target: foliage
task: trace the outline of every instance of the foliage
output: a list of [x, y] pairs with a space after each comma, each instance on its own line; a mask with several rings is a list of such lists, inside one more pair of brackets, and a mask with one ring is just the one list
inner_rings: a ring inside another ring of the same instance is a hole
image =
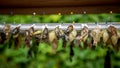
[[59, 23], [57, 22], [62, 23], [69, 23], [73, 22], [73, 21], [77, 23], [82, 22], [86, 22], [84, 23], [91, 22], [108, 22], [106, 21], [111, 22], [109, 21], [115, 22], [119, 22], [120, 21], [119, 17], [120, 19], [120, 14], [76, 14], [72, 15], [34, 15], [36, 16], [32, 15], [0, 15], [0, 22], [2, 23], [6, 22], [4, 23]]
[[[97, 46], [95, 50], [89, 49], [91, 48], [83, 49], [78, 48], [80, 47], [75, 46], [74, 48], [74, 52], [75, 54], [73, 58], [72, 57], [72, 61], [70, 61], [69, 52], [70, 52], [69, 43], [68, 44], [66, 48], [62, 48], [62, 40], [59, 40], [59, 45], [57, 51], [57, 53], [56, 54], [52, 54], [52, 49], [50, 45], [46, 43], [40, 43], [38, 47], [38, 50], [36, 58], [35, 56], [31, 57], [28, 56], [28, 52], [29, 48], [24, 45], [17, 49], [12, 48], [8, 48], [8, 45], [0, 45], [0, 68], [22, 68], [20, 67], [27, 68], [104, 68], [104, 66], [106, 51], [109, 49], [105, 48], [102, 48], [98, 46]], [[118, 52], [114, 52], [113, 48], [112, 47], [110, 48], [111, 54], [110, 52], [111, 58], [112, 67], [116, 66], [119, 67], [120, 67], [119, 61], [120, 59], [120, 49]]]
[[[37, 56], [29, 57], [28, 54], [29, 48], [22, 44], [20, 48], [16, 49], [12, 48], [8, 48], [8, 44], [6, 44], [0, 45], [0, 68], [104, 68], [104, 65], [106, 53], [108, 49], [103, 47], [104, 48], [102, 48], [98, 46], [95, 50], [89, 49], [91, 48], [81, 49], [77, 47], [74, 47], [74, 52], [75, 54], [72, 61], [70, 61], [69, 51], [70, 53], [69, 42], [66, 48], [62, 48], [62, 40], [59, 40], [59, 44], [58, 47], [57, 52], [56, 54], [52, 54], [52, 49], [50, 45], [46, 43], [40, 43], [38, 47], [38, 49]], [[55, 23], [53, 22], [62, 23], [69, 23], [74, 21], [77, 22], [86, 22], [84, 23], [91, 22], [105, 22], [107, 21], [120, 22], [120, 14], [111, 14], [113, 15], [107, 14], [88, 14], [84, 15], [80, 14], [75, 15], [77, 14], [73, 15], [38, 15], [34, 16], [30, 15], [13, 15], [15, 16], [7, 15], [0, 15], [0, 22], [2, 23], [6, 22], [4, 23]], [[117, 52], [114, 51], [112, 47], [110, 48], [111, 64], [112, 68], [116, 67], [119, 68], [120, 66], [120, 50]]]

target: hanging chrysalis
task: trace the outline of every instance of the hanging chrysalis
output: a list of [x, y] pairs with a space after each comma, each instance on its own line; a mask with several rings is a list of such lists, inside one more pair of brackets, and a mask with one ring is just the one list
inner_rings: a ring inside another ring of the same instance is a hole
[[24, 33], [25, 40], [25, 44], [26, 44], [29, 49], [31, 45], [30, 43], [31, 39], [30, 35], [30, 31], [26, 30], [25, 31], [25, 35]]
[[102, 36], [101, 32], [100, 27], [98, 24], [91, 32], [90, 34], [93, 39], [93, 47], [98, 45], [99, 41], [100, 43], [101, 34]]
[[[90, 45], [88, 43], [90, 42], [86, 39], [88, 39], [88, 35], [89, 31], [88, 33], [88, 27], [87, 26], [83, 26], [82, 31], [81, 29], [80, 35], [78, 35], [75, 39], [76, 44], [75, 42], [76, 45], [81, 47], [81, 48], [85, 47], [86, 49], [87, 45]], [[79, 43], [83, 42], [83, 45], [85, 46], [83, 46]]]
[[41, 31], [37, 30], [36, 32], [34, 29], [34, 25], [33, 25], [28, 29], [29, 33], [29, 37], [28, 35], [29, 40], [28, 40], [30, 45], [30, 49], [29, 49], [28, 54], [30, 57], [34, 57], [32, 56], [36, 57], [38, 50], [38, 46], [40, 41], [40, 37]]
[[51, 31], [50, 31], [48, 35], [49, 37], [49, 42], [51, 45], [53, 54], [56, 54], [56, 51], [58, 47], [58, 39], [56, 34], [55, 29]]
[[39, 45], [40, 41], [41, 41], [41, 37], [42, 31], [40, 30], [35, 31], [33, 34], [33, 38], [34, 36], [35, 42], [34, 40], [35, 45]]
[[118, 50], [118, 46], [120, 45], [117, 45], [119, 37], [117, 32], [117, 28], [111, 25], [110, 27], [109, 25], [107, 32], [108, 30], [109, 37], [110, 37], [107, 43], [112, 45], [116, 50]]
[[48, 38], [50, 38], [48, 36], [49, 32], [47, 27], [45, 27], [42, 33], [41, 37], [42, 41], [47, 42], [48, 42]]
[[63, 40], [62, 44], [64, 48], [66, 47], [66, 43], [67, 43], [65, 36], [65, 34], [63, 30], [59, 28], [59, 27], [58, 25], [55, 29], [55, 33], [59, 41], [59, 39], [62, 39]]
[[10, 36], [10, 25], [8, 24], [6, 24], [3, 29], [3, 32], [0, 33], [0, 43], [2, 43], [2, 45], [5, 41], [8, 42], [9, 42]]
[[10, 35], [10, 25], [8, 24], [7, 23], [4, 27], [4, 32], [6, 36], [6, 40], [7, 38], [9, 41]]
[[88, 33], [88, 27], [86, 26], [85, 25], [81, 31], [81, 35], [80, 40], [81, 41], [85, 44], [83, 44], [85, 49], [87, 46]]
[[69, 25], [67, 28], [66, 32], [68, 36], [70, 44], [70, 59], [72, 62], [72, 58], [74, 55], [73, 46], [74, 48], [74, 39], [75, 39], [77, 35], [77, 31], [73, 28], [73, 25]]
[[20, 40], [20, 26], [16, 26], [18, 27], [14, 28], [12, 32], [14, 41], [14, 45], [15, 49], [19, 48], [20, 46], [21, 41]]
[[103, 31], [102, 29], [102, 38], [104, 39], [102, 39], [105, 44], [108, 40], [110, 36], [109, 35], [109, 34], [105, 28]]
[[32, 25], [29, 29], [30, 35], [32, 38], [34, 31], [34, 27]]
[[3, 44], [6, 40], [6, 36], [4, 32], [0, 32], [0, 44]]

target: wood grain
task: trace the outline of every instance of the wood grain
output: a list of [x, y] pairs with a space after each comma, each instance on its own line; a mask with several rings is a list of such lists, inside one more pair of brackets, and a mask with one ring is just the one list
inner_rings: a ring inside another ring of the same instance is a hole
[[80, 14], [84, 12], [85, 10], [88, 13], [110, 13], [108, 12], [113, 11], [113, 13], [120, 13], [120, 8], [118, 7], [120, 7], [119, 3], [120, 5], [120, 0], [9, 0], [11, 1], [7, 0], [1, 0], [0, 3], [0, 14], [10, 14], [12, 12], [15, 14], [33, 14], [31, 13], [36, 12], [36, 14], [56, 14], [60, 13], [65, 14], [70, 14], [70, 12], [74, 12], [76, 14]]

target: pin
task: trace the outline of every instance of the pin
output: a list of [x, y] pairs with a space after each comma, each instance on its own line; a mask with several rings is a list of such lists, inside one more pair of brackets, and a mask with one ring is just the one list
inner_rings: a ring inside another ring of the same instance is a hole
[[[12, 11], [11, 10], [10, 14], [13, 18], [14, 15], [14, 12]], [[13, 20], [14, 25], [16, 23], [14, 17]]]
[[20, 15], [19, 19], [20, 17], [20, 21], [18, 22], [22, 23], [22, 15]]
[[110, 11], [110, 14], [112, 14], [112, 11]]
[[[62, 21], [60, 17], [60, 23], [64, 24], [62, 23], [64, 23], [63, 19]], [[60, 13], [57, 14], [61, 17], [64, 16]]]
[[84, 11], [83, 12], [83, 19], [86, 24], [86, 13], [88, 12]]
[[13, 11], [11, 11], [10, 13], [11, 17], [13, 15]]
[[62, 13], [58, 13], [59, 17], [61, 14]]
[[2, 22], [5, 26], [6, 23], [6, 19], [4, 15], [3, 17], [4, 21]]
[[112, 21], [112, 16], [113, 12], [112, 11], [108, 12], [110, 13], [110, 25]]
[[86, 11], [82, 12], [85, 14], [86, 14]]
[[[74, 18], [71, 16], [72, 25], [73, 24], [76, 22], [72, 19]], [[69, 13], [72, 15], [74, 14], [75, 13], [71, 12]], [[72, 22], [72, 20], [73, 20], [73, 21]]]
[[73, 13], [74, 12], [70, 12], [71, 16]]
[[[61, 13], [58, 13], [58, 16], [61, 17]], [[59, 18], [57, 22], [60, 23], [60, 19]]]
[[35, 23], [34, 18], [36, 17], [33, 17], [37, 14], [34, 12], [33, 11], [33, 16], [32, 20], [33, 18], [33, 23]]
[[36, 15], [35, 11], [34, 13], [33, 11], [33, 15]]

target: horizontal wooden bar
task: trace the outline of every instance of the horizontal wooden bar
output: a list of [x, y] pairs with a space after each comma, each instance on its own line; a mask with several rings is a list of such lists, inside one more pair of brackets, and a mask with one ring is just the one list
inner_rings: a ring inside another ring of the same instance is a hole
[[50, 6], [54, 7], [58, 7], [62, 6], [63, 7], [68, 6], [66, 7], [73, 6], [88, 6], [95, 5], [93, 6], [102, 5], [100, 6], [105, 5], [114, 5], [118, 4], [119, 5], [120, 4], [120, 0], [1, 0], [0, 3], [0, 7], [14, 7], [12, 8], [17, 7], [23, 7], [21, 8], [28, 7], [52, 7]]
[[12, 14], [10, 13], [15, 14], [33, 14], [33, 12], [36, 12], [36, 14], [56, 14], [60, 13], [65, 14], [70, 14], [70, 12], [74, 12], [76, 14], [80, 14], [84, 12], [85, 10], [88, 13], [110, 13], [108, 12], [113, 11], [113, 13], [120, 13], [120, 0], [9, 0], [11, 1], [7, 0], [1, 0], [0, 3], [0, 14]]
[[76, 7], [47, 7], [33, 8], [1, 8], [0, 10], [0, 14], [6, 14], [10, 15], [12, 11], [13, 14], [28, 14], [32, 15], [34, 12], [39, 15], [48, 14], [59, 14], [57, 13], [66, 14], [70, 14], [70, 12], [73, 12], [75, 14], [83, 14], [84, 10], [85, 11], [89, 14], [91, 14], [95, 13], [93, 14], [98, 13], [96, 14], [101, 13], [109, 13], [111, 11], [114, 13], [120, 13], [120, 6], [116, 5], [106, 6], [102, 5], [104, 6], [82, 6], [78, 7], [80, 6]]

